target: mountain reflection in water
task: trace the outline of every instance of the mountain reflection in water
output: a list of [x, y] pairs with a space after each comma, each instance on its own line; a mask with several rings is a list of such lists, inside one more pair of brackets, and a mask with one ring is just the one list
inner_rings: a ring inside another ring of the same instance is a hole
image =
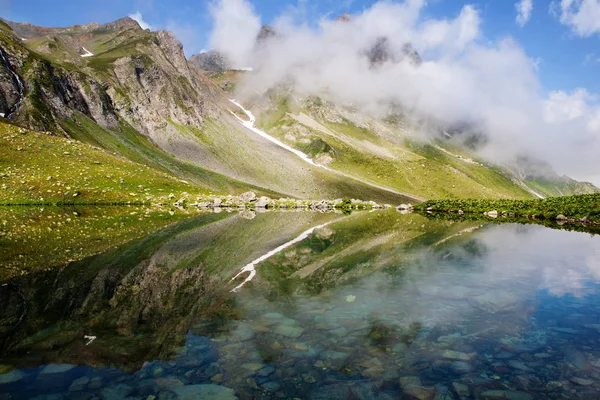
[[[600, 398], [600, 237], [533, 226], [487, 224], [429, 219], [414, 214], [402, 215], [392, 210], [357, 214], [265, 213], [248, 220], [237, 214], [202, 215], [187, 219], [120, 247], [65, 266], [13, 278], [0, 286], [0, 398], [125, 398], [190, 399], [194, 398], [427, 399], [517, 399]], [[230, 292], [247, 277], [230, 281], [244, 266], [317, 226], [307, 237], [256, 265], [256, 275], [235, 293]], [[84, 336], [97, 336], [89, 346]]]

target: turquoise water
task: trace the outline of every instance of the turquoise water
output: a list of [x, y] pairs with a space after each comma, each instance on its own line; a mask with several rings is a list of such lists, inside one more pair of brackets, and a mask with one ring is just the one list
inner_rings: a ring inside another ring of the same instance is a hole
[[[271, 213], [255, 215], [199, 216], [170, 227], [168, 236], [160, 232], [87, 259], [14, 278], [0, 284], [0, 373], [0, 399], [234, 399], [272, 398], [343, 399], [600, 399], [600, 237], [530, 225], [440, 221], [388, 211], [349, 215], [308, 213]], [[233, 280], [245, 266], [251, 266]]]

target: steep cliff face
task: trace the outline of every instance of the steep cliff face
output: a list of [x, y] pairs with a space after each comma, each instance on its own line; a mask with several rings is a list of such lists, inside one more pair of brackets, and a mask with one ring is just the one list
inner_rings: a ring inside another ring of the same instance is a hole
[[25, 47], [20, 39], [6, 28], [0, 30], [0, 54], [1, 58], [0, 77], [0, 111], [5, 117], [33, 129], [41, 130], [60, 131], [60, 121], [71, 116], [75, 113], [80, 113], [90, 118], [103, 127], [111, 127], [116, 125], [117, 119], [111, 100], [105, 90], [103, 85], [78, 70], [66, 68], [50, 61], [31, 51]]

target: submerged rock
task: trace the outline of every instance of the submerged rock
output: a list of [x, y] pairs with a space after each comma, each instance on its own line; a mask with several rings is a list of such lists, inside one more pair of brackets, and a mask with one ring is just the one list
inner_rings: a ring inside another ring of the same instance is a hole
[[67, 364], [52, 364], [45, 367], [44, 367], [40, 373], [40, 375], [58, 374], [62, 374], [69, 371], [74, 368], [75, 368], [75, 366]]
[[238, 399], [233, 390], [224, 386], [212, 384], [204, 384], [202, 385], [190, 385], [178, 387], [172, 390], [178, 400], [196, 400], [200, 399], [223, 400], [233, 400]]
[[499, 400], [503, 399], [512, 400], [532, 400], [533, 398], [532, 396], [526, 393], [517, 391], [499, 390], [489, 390], [481, 393], [481, 400]]
[[14, 383], [18, 382], [25, 378], [27, 376], [24, 372], [17, 370], [1, 375], [0, 376], [0, 385], [2, 385]]
[[69, 391], [82, 391], [86, 389], [89, 382], [90, 382], [90, 378], [84, 376], [75, 380], [69, 387]]
[[470, 361], [472, 357], [471, 355], [464, 353], [456, 351], [449, 350], [445, 350], [442, 354], [442, 357], [447, 359], [463, 361]]
[[102, 398], [105, 400], [115, 400], [124, 399], [130, 394], [134, 391], [134, 388], [126, 384], [118, 384], [111, 387], [104, 388], [102, 391]]
[[287, 325], [279, 325], [274, 331], [275, 334], [292, 338], [296, 338], [300, 337], [303, 333], [304, 329], [299, 327]]
[[469, 388], [467, 385], [457, 382], [453, 382], [452, 385], [455, 391], [458, 395], [462, 397], [469, 396], [470, 393]]

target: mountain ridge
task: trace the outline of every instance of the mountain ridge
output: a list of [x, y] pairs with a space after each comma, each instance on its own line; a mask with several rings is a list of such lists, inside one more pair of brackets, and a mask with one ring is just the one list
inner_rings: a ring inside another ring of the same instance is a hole
[[[379, 165], [389, 177], [384, 180], [371, 176], [369, 164], [381, 162], [380, 158], [366, 155], [377, 146], [368, 140], [381, 141], [369, 129], [350, 124], [338, 128], [349, 129], [355, 133], [363, 129], [366, 135], [357, 147], [352, 135], [339, 135], [344, 140], [336, 146], [337, 154], [346, 158], [353, 157], [368, 170], [333, 166], [347, 177], [302, 163], [288, 152], [269, 143], [246, 129], [232, 114], [236, 111], [229, 101], [230, 94], [222, 89], [220, 82], [185, 58], [182, 45], [171, 32], [142, 30], [130, 17], [102, 25], [93, 23], [65, 28], [40, 28], [30, 24], [12, 23], [21, 33], [13, 31], [8, 24], [0, 25], [0, 46], [8, 61], [0, 71], [0, 107], [4, 110], [16, 103], [14, 82], [10, 79], [10, 68], [24, 83], [24, 95], [12, 121], [35, 130], [48, 131], [92, 144], [136, 162], [167, 171], [181, 178], [200, 184], [209, 176], [224, 175], [254, 187], [258, 187], [299, 198], [339, 198], [359, 194], [367, 200], [394, 202], [394, 191], [408, 192], [417, 197], [463, 196], [460, 192], [442, 188], [455, 173], [452, 167], [443, 169], [443, 175], [428, 183], [436, 190], [425, 190], [428, 181], [416, 186], [406, 184], [407, 180], [423, 180], [425, 176], [412, 173], [412, 167], [392, 173], [394, 162]], [[531, 195], [515, 183], [509, 183], [497, 174], [492, 172], [493, 180], [486, 183], [484, 178], [467, 177], [465, 183], [475, 178], [494, 189], [480, 191], [478, 196], [507, 197], [527, 197]], [[317, 154], [319, 145], [332, 148], [325, 137], [314, 143], [290, 143], [297, 148]], [[259, 123], [269, 119], [275, 108], [282, 108], [275, 102], [268, 108], [261, 107], [259, 98], [252, 107], [259, 110]], [[282, 118], [290, 120], [286, 111], [272, 122], [279, 124]], [[271, 135], [278, 135], [268, 123], [263, 128]], [[215, 189], [227, 192], [232, 189], [226, 185]], [[405, 153], [402, 145], [395, 144], [398, 152]], [[18, 36], [25, 32], [29, 37], [24, 41]], [[237, 79], [251, 73], [237, 74]]]

